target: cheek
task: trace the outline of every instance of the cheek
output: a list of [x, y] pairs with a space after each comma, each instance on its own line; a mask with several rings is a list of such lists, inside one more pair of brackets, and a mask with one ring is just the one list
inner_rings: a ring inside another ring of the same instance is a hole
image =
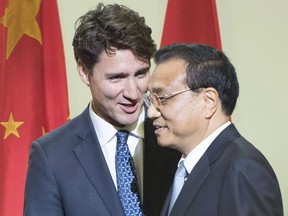
[[175, 132], [174, 133], [178, 134], [185, 133], [185, 131], [189, 130], [190, 127], [194, 125], [196, 119], [191, 114], [184, 111], [176, 113], [172, 114], [175, 116], [173, 120], [171, 122], [171, 130]]
[[116, 85], [110, 85], [102, 81], [103, 82], [92, 82], [90, 86], [91, 92], [94, 98], [95, 99], [100, 100], [98, 101], [109, 99], [113, 99], [117, 98], [117, 97], [121, 91], [121, 89]]
[[172, 130], [179, 128], [183, 123], [183, 121], [187, 120], [184, 112], [183, 111], [183, 106], [185, 105], [178, 103], [171, 103], [171, 105], [167, 103], [168, 104], [164, 104], [162, 109], [161, 110], [161, 115], [162, 117], [165, 121], [169, 129]]
[[146, 75], [144, 78], [137, 80], [137, 84], [138, 88], [141, 93], [145, 93], [147, 91], [149, 82], [150, 80], [150, 75]]
[[167, 123], [171, 129], [173, 131], [178, 134], [179, 133], [183, 133], [187, 132], [195, 125], [197, 125], [197, 123], [201, 114], [199, 111], [199, 106], [195, 106], [195, 105], [188, 102], [184, 104], [178, 103], [174, 104], [173, 108], [167, 109], [167, 113], [163, 114], [163, 118], [167, 117], [166, 118]]

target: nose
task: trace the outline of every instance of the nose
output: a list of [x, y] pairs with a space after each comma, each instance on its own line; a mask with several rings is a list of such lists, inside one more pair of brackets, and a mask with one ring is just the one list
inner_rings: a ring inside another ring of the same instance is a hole
[[155, 107], [151, 102], [151, 104], [148, 108], [147, 114], [148, 118], [153, 119], [155, 119], [161, 116], [161, 113], [159, 109], [155, 108]]
[[138, 86], [136, 80], [134, 79], [129, 79], [125, 84], [125, 89], [124, 87], [123, 93], [124, 97], [128, 98], [132, 100], [137, 100], [139, 96], [138, 90]]

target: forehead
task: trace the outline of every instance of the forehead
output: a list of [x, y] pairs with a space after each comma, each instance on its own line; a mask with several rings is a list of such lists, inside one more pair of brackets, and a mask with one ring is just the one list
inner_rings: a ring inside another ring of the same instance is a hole
[[180, 59], [172, 59], [167, 61], [166, 61], [157, 65], [154, 70], [152, 76], [151, 80], [150, 87], [152, 90], [159, 89], [167, 89], [172, 88], [170, 89], [177, 88], [178, 86], [182, 86], [186, 84], [184, 82], [185, 80], [186, 72], [186, 68], [187, 64], [184, 60]]
[[96, 62], [94, 69], [97, 69], [105, 73], [106, 72], [113, 72], [130, 73], [134, 73], [138, 71], [138, 70], [146, 67], [150, 67], [149, 62], [145, 62], [141, 61], [135, 57], [131, 50], [116, 50], [112, 53], [108, 53], [104, 50], [100, 55], [100, 60], [97, 64]]

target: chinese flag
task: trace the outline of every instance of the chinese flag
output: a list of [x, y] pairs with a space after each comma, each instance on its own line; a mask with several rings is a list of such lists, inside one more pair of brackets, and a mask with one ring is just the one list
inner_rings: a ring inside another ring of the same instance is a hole
[[44, 134], [66, 122], [69, 117], [68, 99], [66, 78], [65, 63], [59, 19], [57, 4], [56, 0], [1, 0], [0, 7], [0, 192], [0, 216], [18, 216], [23, 215], [23, 209], [24, 187], [30, 147], [31, 142]]
[[216, 48], [221, 49], [221, 43], [217, 12], [215, 0], [168, 0], [168, 2], [164, 26], [161, 43], [161, 47], [173, 43], [197, 43], [209, 45]]

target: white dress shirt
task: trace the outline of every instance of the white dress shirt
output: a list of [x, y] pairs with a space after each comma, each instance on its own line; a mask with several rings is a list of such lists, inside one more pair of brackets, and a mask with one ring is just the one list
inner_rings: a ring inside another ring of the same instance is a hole
[[[115, 162], [116, 147], [117, 141], [116, 133], [120, 129], [112, 125], [101, 118], [93, 111], [91, 103], [90, 102], [89, 110], [91, 119], [99, 141], [102, 150], [116, 189], [117, 189], [116, 171]], [[130, 131], [129, 136], [127, 142], [130, 152], [133, 158], [137, 174], [138, 181], [141, 194], [142, 196], [143, 194], [143, 150], [144, 128], [145, 112], [143, 108], [137, 122], [130, 126], [129, 127], [121, 128]]]
[[190, 174], [195, 166], [199, 160], [203, 155], [207, 149], [218, 135], [227, 127], [232, 123], [229, 121], [228, 121], [217, 129], [204, 140], [200, 143], [188, 154], [186, 158], [184, 158], [182, 157], [179, 162], [182, 160], [184, 160], [184, 165], [188, 173]]

